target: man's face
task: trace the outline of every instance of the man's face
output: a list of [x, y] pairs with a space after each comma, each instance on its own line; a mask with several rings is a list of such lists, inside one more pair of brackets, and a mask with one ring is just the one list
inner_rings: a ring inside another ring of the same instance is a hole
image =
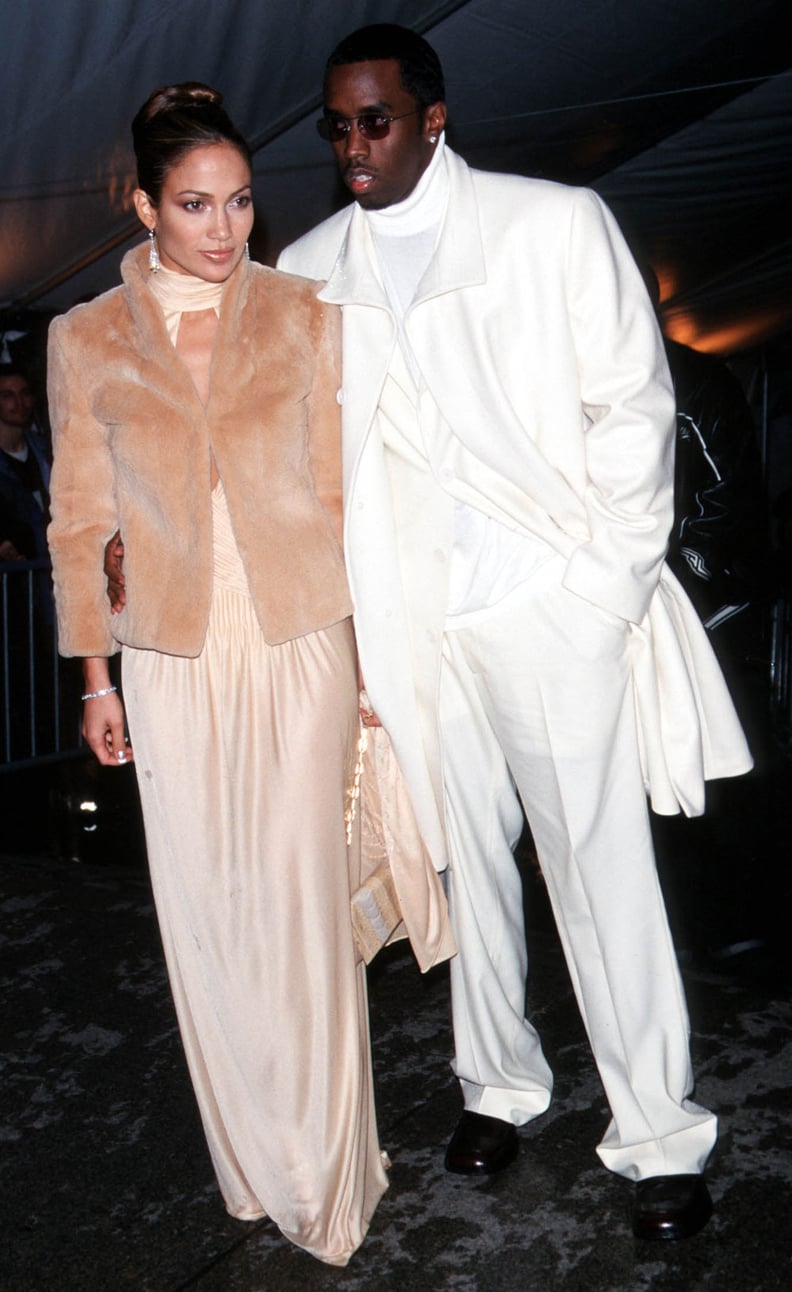
[[[446, 117], [445, 104], [439, 103], [419, 111], [415, 98], [402, 88], [398, 62], [394, 60], [377, 60], [329, 68], [325, 84], [324, 109], [326, 116], [343, 118], [352, 123], [346, 135], [332, 145], [342, 179], [362, 208], [380, 209], [399, 203], [412, 192], [431, 160], [434, 150], [428, 135], [438, 135], [444, 127]], [[357, 128], [356, 119], [366, 113], [403, 118], [391, 122], [387, 136], [381, 139], [365, 139]]]
[[23, 430], [28, 429], [32, 423], [34, 407], [32, 393], [26, 379], [20, 375], [0, 376], [0, 423]]

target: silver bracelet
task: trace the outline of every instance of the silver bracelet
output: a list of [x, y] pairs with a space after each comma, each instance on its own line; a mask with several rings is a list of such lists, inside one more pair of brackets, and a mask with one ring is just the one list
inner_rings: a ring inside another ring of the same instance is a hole
[[117, 691], [117, 686], [112, 685], [108, 687], [98, 690], [94, 692], [86, 693], [81, 696], [81, 700], [84, 701], [95, 698], [99, 698]]

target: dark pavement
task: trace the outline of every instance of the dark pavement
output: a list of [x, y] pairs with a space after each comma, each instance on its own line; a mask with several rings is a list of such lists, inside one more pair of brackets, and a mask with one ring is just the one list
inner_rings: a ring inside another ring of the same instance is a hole
[[[593, 1150], [607, 1122], [606, 1108], [538, 881], [527, 862], [531, 963], [529, 1013], [539, 1027], [557, 1080], [549, 1114], [522, 1131], [519, 1160], [499, 1176], [473, 1181], [445, 1173], [441, 1158], [461, 1105], [448, 1062], [451, 1050], [446, 971], [421, 977], [405, 947], [388, 950], [370, 972], [371, 1010], [380, 1135], [392, 1158], [391, 1186], [376, 1213], [369, 1236], [346, 1270], [332, 1270], [293, 1248], [265, 1221], [247, 1225], [227, 1217], [217, 1192], [193, 1101], [173, 1015], [132, 801], [117, 779], [110, 809], [91, 832], [75, 825], [68, 795], [87, 794], [84, 768], [38, 779], [31, 808], [29, 778], [5, 776], [0, 787], [2, 906], [2, 1245], [1, 1292], [380, 1292], [546, 1292], [563, 1288], [571, 1292], [791, 1292], [792, 1230], [788, 1216], [792, 1175], [792, 1008], [784, 943], [684, 949], [699, 1098], [721, 1116], [721, 1140], [709, 1174], [717, 1215], [702, 1234], [684, 1243], [637, 1244], [628, 1232], [631, 1187], [602, 1168]], [[767, 927], [787, 927], [777, 908]], [[778, 848], [789, 846], [785, 828], [777, 834]]]

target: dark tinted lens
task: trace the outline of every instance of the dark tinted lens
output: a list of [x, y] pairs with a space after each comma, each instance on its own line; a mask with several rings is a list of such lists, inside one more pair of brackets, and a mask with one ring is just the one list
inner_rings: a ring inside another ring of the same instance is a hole
[[322, 117], [317, 120], [316, 124], [317, 130], [321, 138], [329, 142], [336, 142], [342, 139], [348, 131], [348, 123], [344, 120], [340, 120], [326, 117]]
[[390, 122], [389, 118], [376, 114], [366, 114], [359, 117], [357, 123], [360, 134], [367, 139], [380, 139], [384, 137], [388, 134], [390, 126]]

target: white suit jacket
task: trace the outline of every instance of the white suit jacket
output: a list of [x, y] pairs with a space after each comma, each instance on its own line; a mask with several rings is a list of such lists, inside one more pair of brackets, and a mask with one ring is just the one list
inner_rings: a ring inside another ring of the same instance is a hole
[[[640, 275], [611, 213], [593, 192], [519, 177], [473, 171], [448, 148], [449, 204], [436, 251], [405, 319], [405, 332], [442, 418], [430, 465], [448, 497], [466, 501], [519, 531], [537, 534], [566, 557], [565, 587], [635, 625], [631, 638], [646, 782], [657, 811], [703, 811], [703, 778], [739, 774], [752, 762], [705, 632], [664, 561], [673, 512], [674, 399], [661, 336]], [[372, 424], [396, 339], [396, 325], [375, 269], [365, 215], [354, 202], [285, 250], [278, 267], [327, 282], [319, 296], [343, 307], [343, 365], [344, 543], [363, 673], [372, 703], [390, 734], [412, 794], [415, 810], [436, 865], [445, 865], [440, 756], [433, 705], [446, 600], [447, 567], [433, 541], [433, 518], [416, 510], [416, 521], [425, 527], [421, 569], [414, 572], [425, 588], [420, 634], [425, 663], [414, 670], [401, 592], [383, 447]], [[660, 634], [663, 664], [656, 657]]]

